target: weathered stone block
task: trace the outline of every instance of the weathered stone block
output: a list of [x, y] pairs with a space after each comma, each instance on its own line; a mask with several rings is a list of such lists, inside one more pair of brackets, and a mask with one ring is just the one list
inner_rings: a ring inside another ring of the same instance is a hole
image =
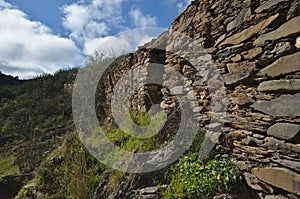
[[274, 80], [263, 82], [259, 85], [257, 90], [262, 92], [273, 91], [300, 91], [300, 79], [292, 79], [290, 80]]
[[252, 37], [254, 35], [258, 33], [262, 30], [269, 26], [274, 20], [278, 18], [279, 14], [276, 14], [264, 20], [255, 25], [252, 26], [246, 29], [241, 32], [234, 35], [228, 38], [220, 44], [218, 45], [221, 46], [231, 44], [235, 45], [236, 44], [240, 44], [240, 43], [245, 41]]
[[251, 15], [251, 8], [249, 7], [250, 8], [245, 8], [240, 11], [240, 12], [233, 21], [230, 22], [227, 26], [227, 31], [230, 31], [236, 27], [242, 24], [246, 19], [248, 17]]
[[288, 21], [282, 25], [277, 29], [271, 32], [264, 34], [260, 36], [254, 41], [254, 45], [259, 46], [263, 46], [265, 42], [265, 41], [270, 40], [272, 41], [287, 37], [295, 34], [299, 34], [300, 32], [300, 25], [299, 27], [300, 21], [300, 16], [298, 16]]
[[257, 48], [252, 49], [246, 52], [243, 52], [242, 55], [244, 58], [250, 60], [255, 58], [263, 53], [263, 49], [261, 47], [257, 47]]
[[297, 53], [283, 57], [277, 60], [272, 64], [263, 69], [258, 72], [258, 75], [263, 76], [277, 77], [278, 76], [291, 73], [293, 72], [300, 71], [300, 52]]
[[257, 179], [257, 177], [249, 173], [244, 173], [244, 177], [246, 182], [248, 186], [255, 190], [262, 191], [269, 193], [273, 193], [274, 190], [268, 185], [264, 183]]
[[268, 0], [268, 1], [264, 3], [255, 10], [256, 13], [261, 13], [269, 9], [274, 6], [279, 4], [280, 3], [290, 1], [292, 0]]
[[244, 62], [240, 63], [231, 63], [227, 64], [228, 71], [231, 73], [236, 73], [242, 71], [250, 71], [255, 69], [256, 67], [256, 66], [255, 62]]
[[294, 161], [281, 159], [276, 159], [272, 158], [271, 160], [274, 162], [284, 166], [292, 169], [296, 171], [300, 172], [300, 162], [295, 160]]
[[253, 104], [252, 107], [256, 110], [267, 114], [273, 116], [300, 116], [300, 103], [299, 105], [300, 97], [300, 93], [298, 93], [294, 95], [284, 95], [276, 99], [269, 101], [259, 101]]
[[172, 88], [171, 87], [171, 91], [172, 91], [174, 95], [178, 95], [183, 94], [183, 86], [176, 86]]
[[235, 85], [246, 81], [251, 75], [251, 71], [238, 71], [240, 72], [229, 74], [231, 73], [223, 75], [224, 80], [226, 85]]
[[288, 140], [290, 141], [299, 134], [300, 130], [300, 125], [293, 124], [287, 123], [278, 123], [272, 126], [267, 130], [267, 134], [278, 138]]
[[252, 174], [253, 174], [263, 181], [267, 183], [287, 191], [293, 193], [300, 195], [300, 175], [287, 169], [283, 168], [256, 168], [252, 169]]

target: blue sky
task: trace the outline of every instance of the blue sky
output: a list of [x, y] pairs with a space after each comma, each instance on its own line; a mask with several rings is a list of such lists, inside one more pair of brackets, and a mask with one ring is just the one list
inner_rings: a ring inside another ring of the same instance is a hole
[[[128, 45], [133, 49], [139, 44], [141, 44], [158, 35], [166, 28], [170, 26], [175, 17], [179, 15], [187, 6], [191, 0], [87, 0], [83, 1], [67, 0], [0, 0], [0, 72], [23, 78], [30, 78], [45, 73], [52, 73], [62, 68], [78, 66], [83, 65], [88, 55], [92, 54], [96, 50], [120, 49]], [[134, 38], [134, 42], [127, 38], [125, 33], [121, 39], [115, 35], [132, 29], [136, 29], [134, 32], [130, 31], [128, 37]], [[151, 29], [148, 27], [157, 27]]]

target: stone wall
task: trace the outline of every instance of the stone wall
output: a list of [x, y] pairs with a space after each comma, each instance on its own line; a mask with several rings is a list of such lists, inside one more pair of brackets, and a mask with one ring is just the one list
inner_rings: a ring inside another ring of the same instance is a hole
[[[141, 48], [127, 59], [127, 71], [133, 66], [146, 65], [150, 63], [165, 63], [165, 74], [168, 74], [168, 67], [171, 67], [188, 78], [188, 85], [177, 86], [181, 84], [172, 79], [176, 93], [158, 87], [153, 91], [163, 94], [161, 105], [167, 112], [171, 112], [177, 106], [175, 94], [189, 95], [188, 86], [192, 86], [197, 96], [198, 109], [194, 110], [195, 115], [199, 114], [204, 129], [212, 117], [208, 114], [211, 110], [211, 95], [214, 95], [205, 82], [209, 80], [202, 77], [207, 75], [197, 76], [192, 64], [174, 53], [157, 51], [152, 48], [164, 44], [166, 49], [171, 46], [175, 46], [178, 38], [182, 40], [181, 47], [186, 41], [183, 37], [191, 38], [199, 42], [203, 56], [197, 57], [196, 65], [214, 64], [226, 87], [226, 115], [221, 135], [216, 148], [218, 151], [231, 154], [236, 164], [242, 171], [248, 185], [257, 192], [260, 197], [265, 199], [300, 198], [300, 72], [300, 0], [198, 0], [192, 2], [190, 6], [174, 21], [171, 28], [155, 40]], [[146, 95], [150, 90], [146, 88], [133, 98], [132, 108], [136, 111], [145, 111]], [[124, 71], [110, 73], [106, 82], [108, 99], [111, 98], [112, 88]], [[178, 36], [166, 37], [172, 30], [183, 34]], [[214, 72], [210, 72], [210, 77], [214, 77]], [[147, 71], [140, 71], [147, 75]]]
[[269, 0], [265, 1], [253, 0], [240, 0], [222, 1], [193, 1], [186, 11], [175, 20], [172, 28], [195, 38], [199, 37], [203, 40], [202, 44], [212, 56], [214, 61], [226, 84], [227, 114], [223, 134], [217, 147], [218, 150], [231, 153], [236, 163], [243, 172], [246, 181], [251, 188], [258, 191], [261, 198], [298, 198], [300, 194], [300, 116], [300, 87], [300, 4], [299, 0]]

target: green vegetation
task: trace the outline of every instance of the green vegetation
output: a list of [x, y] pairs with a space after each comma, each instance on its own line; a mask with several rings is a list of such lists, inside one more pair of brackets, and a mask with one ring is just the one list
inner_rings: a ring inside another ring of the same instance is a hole
[[[2, 102], [0, 106], [0, 150], [5, 151], [15, 151], [12, 155], [16, 157], [16, 163], [22, 173], [32, 172], [40, 164], [45, 156], [45, 152], [50, 151], [58, 147], [61, 139], [60, 135], [64, 134], [68, 128], [73, 128], [71, 115], [72, 111], [71, 104], [71, 94], [64, 90], [64, 85], [72, 83], [76, 77], [77, 69], [73, 69], [66, 71], [60, 71], [53, 75], [44, 75], [28, 81], [17, 87], [0, 87], [0, 93], [9, 93], [9, 97], [4, 95], [0, 96]], [[8, 88], [10, 92], [6, 92]]]
[[107, 137], [115, 144], [119, 145], [122, 148], [128, 151], [144, 152], [153, 150], [153, 148], [155, 145], [155, 140], [153, 137], [149, 138], [142, 139], [138, 139], [125, 133], [119, 129], [113, 129], [106, 133]]
[[51, 154], [52, 159], [48, 159], [42, 163], [38, 170], [37, 177], [37, 185], [38, 189], [48, 197], [53, 199], [60, 198], [92, 198], [93, 193], [97, 186], [102, 176], [101, 174], [106, 170], [105, 166], [99, 162], [87, 152], [75, 134], [69, 133], [65, 140], [62, 148], [58, 151], [54, 151], [54, 154]]
[[102, 177], [102, 173], [107, 169], [104, 165], [100, 163], [92, 156], [87, 152], [74, 133], [68, 133], [65, 139], [62, 147], [53, 151], [42, 163], [37, 170], [37, 173], [34, 179], [26, 183], [36, 183], [35, 187], [31, 189], [27, 188], [23, 188], [18, 194], [17, 198], [21, 198], [33, 196], [33, 191], [40, 191], [42, 198], [55, 199], [65, 198], [80, 199], [87, 199], [92, 198], [94, 192], [97, 187], [99, 182]]
[[[21, 198], [32, 195], [33, 191], [37, 191], [41, 192], [44, 198], [91, 198], [102, 177], [102, 174], [107, 168], [96, 159], [88, 153], [79, 140], [73, 133], [75, 129], [72, 119], [72, 107], [71, 96], [72, 88], [78, 69], [57, 71], [54, 75], [46, 74], [31, 80], [23, 81], [21, 85], [17, 86], [4, 86], [0, 87], [0, 170], [0, 176], [15, 173], [24, 173], [35, 172], [35, 178], [28, 182], [22, 182], [28, 184], [35, 182], [36, 186], [29, 188], [24, 188], [19, 192], [18, 197]], [[107, 99], [100, 95], [101, 99], [96, 107], [98, 114], [104, 111], [103, 102]], [[100, 57], [90, 60], [87, 67], [99, 65], [101, 62]], [[99, 83], [101, 92], [105, 94], [104, 79], [101, 79]], [[111, 66], [108, 70], [113, 70], [121, 59], [120, 56]], [[14, 161], [15, 166], [11, 166]]]
[[136, 114], [132, 111], [130, 111], [130, 116], [129, 120], [130, 119], [135, 123], [140, 126], [148, 126], [151, 122], [150, 114], [147, 112], [141, 115], [138, 115]]
[[[15, 199], [23, 199], [24, 197], [33, 198], [34, 196], [34, 186], [32, 187], [23, 187], [15, 197]], [[36, 183], [36, 179], [35, 179], [28, 181], [26, 184]]]
[[[106, 131], [105, 134], [108, 139], [116, 145], [125, 150], [130, 152], [134, 151], [135, 152], [144, 152], [149, 151], [160, 148], [161, 146], [157, 144], [158, 136], [151, 136], [156, 132], [157, 132], [162, 125], [164, 121], [164, 112], [157, 112], [154, 116], [150, 117], [149, 113], [145, 113], [144, 115], [136, 115], [132, 112], [130, 112], [130, 118], [127, 118], [128, 121], [122, 130], [119, 128], [113, 128]], [[93, 130], [91, 137], [86, 140], [86, 141], [90, 146], [97, 147], [101, 145], [105, 140], [99, 135], [98, 130]], [[129, 134], [134, 131], [134, 126], [131, 124], [134, 123], [140, 126], [147, 127], [142, 131], [137, 133], [142, 133], [147, 138], [138, 138]], [[115, 156], [118, 154], [111, 154], [111, 156]], [[130, 123], [129, 120], [133, 120]]]
[[207, 159], [203, 160], [198, 158], [198, 154], [194, 153], [190, 153], [180, 158], [179, 162], [172, 167], [166, 175], [166, 177], [169, 182], [169, 186], [163, 195], [166, 199], [181, 198], [205, 198], [221, 193], [226, 192], [230, 192], [234, 190], [238, 184], [240, 180], [240, 173], [237, 167], [233, 163], [231, 159], [229, 159], [227, 155], [216, 155], [211, 159]]
[[[113, 143], [119, 146], [123, 149], [128, 151], [143, 152], [149, 151], [160, 148], [157, 144], [157, 136], [151, 136], [158, 132], [164, 121], [164, 112], [158, 112], [151, 117], [148, 112], [143, 114], [144, 115], [140, 115], [134, 114], [131, 110], [130, 114], [130, 118], [127, 119], [128, 121], [124, 128], [124, 131], [118, 129], [114, 129], [107, 131], [106, 135]], [[132, 126], [130, 120], [139, 126], [146, 127], [142, 132], [137, 132], [140, 133], [147, 138], [137, 138], [133, 136], [129, 135], [129, 132], [135, 132], [134, 126]]]
[[19, 173], [19, 168], [16, 166], [12, 166], [12, 164], [15, 159], [15, 157], [9, 152], [1, 154], [0, 155], [0, 179], [4, 176], [6, 175]]

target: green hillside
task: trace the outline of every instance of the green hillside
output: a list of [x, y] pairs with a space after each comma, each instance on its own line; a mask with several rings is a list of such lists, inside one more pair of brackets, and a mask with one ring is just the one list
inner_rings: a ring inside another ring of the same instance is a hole
[[19, 77], [15, 77], [8, 75], [2, 74], [0, 71], [0, 87], [6, 85], [20, 85], [22, 81], [17, 78]]

